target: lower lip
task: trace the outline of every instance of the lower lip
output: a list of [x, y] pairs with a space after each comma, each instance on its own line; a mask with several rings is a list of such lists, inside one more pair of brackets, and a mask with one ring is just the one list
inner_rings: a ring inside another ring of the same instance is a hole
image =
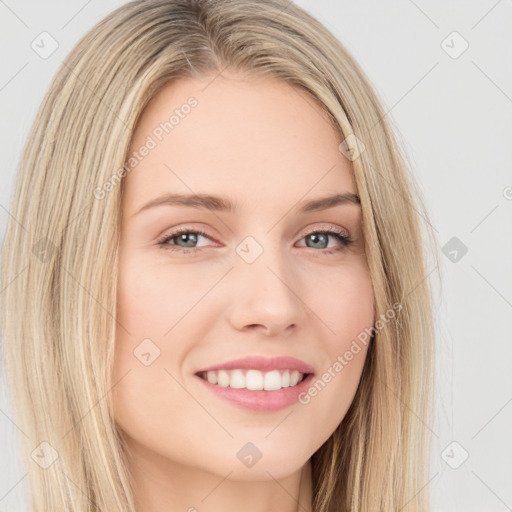
[[196, 375], [196, 376], [205, 386], [219, 397], [228, 401], [239, 407], [255, 411], [268, 412], [280, 410], [290, 406], [298, 402], [298, 396], [309, 387], [314, 375], [310, 373], [305, 379], [295, 386], [270, 391], [266, 390], [249, 390], [245, 388], [239, 388], [223, 387], [213, 384], [202, 378]]

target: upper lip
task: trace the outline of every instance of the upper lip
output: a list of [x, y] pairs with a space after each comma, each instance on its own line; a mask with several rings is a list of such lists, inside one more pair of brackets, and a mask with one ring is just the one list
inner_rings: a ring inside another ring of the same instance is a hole
[[207, 367], [197, 371], [197, 373], [220, 370], [243, 369], [256, 369], [262, 371], [268, 371], [276, 369], [283, 370], [287, 369], [292, 370], [296, 370], [303, 374], [314, 373], [314, 368], [303, 361], [293, 357], [285, 356], [273, 357], [269, 358], [261, 356], [250, 356], [244, 358], [233, 360]]

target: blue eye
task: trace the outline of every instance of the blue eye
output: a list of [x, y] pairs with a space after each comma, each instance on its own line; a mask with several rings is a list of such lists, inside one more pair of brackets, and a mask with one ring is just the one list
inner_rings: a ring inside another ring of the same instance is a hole
[[[192, 246], [181, 246], [177, 243], [182, 243], [197, 244], [199, 236], [211, 239], [206, 232], [194, 229], [181, 228], [171, 233], [166, 235], [157, 241], [157, 245], [166, 250], [178, 251], [184, 254], [196, 254], [204, 249]], [[337, 247], [331, 248], [319, 248], [323, 253], [328, 255], [342, 251], [353, 243], [353, 239], [349, 236], [345, 234], [343, 230], [333, 229], [328, 230], [321, 230], [311, 231], [302, 238], [312, 240], [314, 244], [322, 244], [323, 239], [328, 246], [329, 236], [334, 238], [341, 244]], [[310, 248], [317, 248], [314, 246], [306, 246]]]
[[204, 231], [193, 229], [181, 228], [165, 236], [157, 241], [157, 245], [166, 250], [179, 251], [185, 254], [200, 252], [202, 249], [195, 247], [182, 247], [174, 243], [170, 244], [176, 240], [186, 243], [190, 242], [197, 243], [198, 235], [206, 238], [210, 238]]
[[[305, 235], [305, 239], [310, 239], [316, 244], [319, 240], [322, 244], [322, 239], [327, 241], [326, 242], [328, 246], [329, 237], [334, 237], [342, 246], [329, 249], [327, 249], [320, 247], [324, 253], [329, 254], [338, 252], [343, 250], [353, 243], [353, 240], [347, 235], [343, 233], [343, 231], [335, 229], [330, 230], [321, 230], [313, 231]], [[316, 248], [310, 246], [307, 247]]]

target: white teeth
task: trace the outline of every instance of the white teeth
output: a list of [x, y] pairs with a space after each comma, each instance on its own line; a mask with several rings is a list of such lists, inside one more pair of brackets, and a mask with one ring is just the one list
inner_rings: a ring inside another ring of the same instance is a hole
[[291, 373], [290, 378], [290, 386], [293, 386], [297, 384], [299, 380], [300, 376], [299, 377], [299, 372], [295, 371]]
[[[250, 390], [261, 390], [264, 388], [263, 375], [261, 371], [255, 370], [247, 370], [245, 377], [245, 385], [239, 387], [245, 387]], [[231, 374], [238, 372], [235, 369]], [[243, 378], [242, 371], [238, 370], [242, 375], [242, 380]], [[230, 385], [232, 388], [231, 384]]]
[[230, 377], [227, 371], [221, 370], [220, 369], [217, 373], [218, 377], [218, 381], [217, 384], [222, 387], [228, 387], [230, 383]]
[[280, 374], [278, 370], [274, 370], [266, 373], [264, 377], [264, 390], [276, 390], [281, 389], [282, 385], [282, 379]]
[[262, 372], [254, 369], [245, 370], [239, 369], [223, 370], [203, 372], [200, 376], [212, 384], [215, 384], [221, 387], [228, 387], [240, 389], [245, 388], [251, 390], [278, 390], [282, 388], [294, 386], [304, 379], [304, 374], [294, 370], [274, 370], [266, 372]]
[[243, 373], [239, 370], [235, 370], [231, 372], [231, 377], [229, 382], [229, 386], [233, 388], [244, 388], [245, 386], [245, 379]]
[[217, 384], [217, 372], [213, 371], [208, 371], [207, 374], [207, 381], [213, 384]]

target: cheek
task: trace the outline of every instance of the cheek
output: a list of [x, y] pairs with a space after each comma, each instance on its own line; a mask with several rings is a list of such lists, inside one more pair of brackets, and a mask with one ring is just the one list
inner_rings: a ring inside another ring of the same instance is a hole
[[333, 356], [350, 344], [350, 341], [366, 328], [372, 326], [375, 320], [373, 288], [369, 272], [363, 261], [334, 272], [327, 278], [322, 281], [323, 285], [317, 287], [309, 286], [311, 301], [315, 306], [314, 312], [318, 312], [318, 316], [324, 327], [324, 341], [327, 351]]
[[204, 277], [201, 272], [192, 272], [179, 265], [172, 266], [156, 265], [142, 258], [138, 259], [134, 258], [129, 261], [121, 262], [119, 266], [117, 301], [117, 321], [129, 332], [134, 336], [152, 337], [161, 338], [167, 334], [200, 300], [205, 291]]
[[323, 421], [320, 426], [322, 439], [326, 439], [343, 419], [355, 396], [365, 362], [371, 335], [371, 330], [375, 320], [373, 289], [370, 276], [365, 265], [361, 264], [333, 274], [332, 278], [322, 292], [316, 291], [312, 297], [313, 310], [317, 312], [323, 327], [322, 345], [324, 356], [321, 369], [309, 387], [299, 398], [300, 403], [312, 417], [322, 417]]
[[[112, 381], [115, 385], [113, 392], [114, 418], [121, 427], [135, 437], [146, 435], [149, 423], [157, 431], [162, 412], [172, 406], [180, 411], [193, 405], [185, 393], [179, 393], [179, 387], [173, 377], [183, 383], [182, 364], [199, 339], [204, 337], [215, 313], [211, 308], [202, 308], [200, 301], [205, 292], [204, 273], [185, 271], [183, 266], [167, 266], [157, 265], [135, 255], [121, 253], [118, 270], [116, 333]], [[168, 422], [160, 427], [164, 430], [169, 428]], [[200, 315], [201, 322], [196, 321]]]

